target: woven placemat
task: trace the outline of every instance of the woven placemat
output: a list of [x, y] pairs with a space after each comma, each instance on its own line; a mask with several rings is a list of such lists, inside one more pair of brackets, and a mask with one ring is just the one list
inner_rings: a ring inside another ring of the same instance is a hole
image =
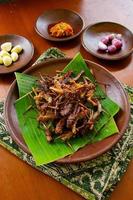
[[[0, 144], [21, 159], [26, 162], [30, 165], [44, 173], [52, 177], [58, 181], [62, 183], [74, 191], [78, 193], [86, 199], [91, 200], [102, 200], [107, 199], [126, 170], [129, 162], [133, 156], [133, 102], [132, 104], [133, 96], [133, 88], [126, 86], [125, 85], [125, 89], [129, 95], [131, 102], [131, 119], [128, 127], [125, 133], [122, 138], [111, 150], [99, 157], [93, 160], [76, 164], [67, 164], [61, 165], [54, 163], [37, 167], [34, 162], [33, 157], [24, 152], [12, 139], [6, 128], [4, 120], [3, 111], [4, 102], [0, 102]], [[35, 62], [37, 63], [47, 59], [62, 57], [65, 57], [65, 54], [56, 48], [50, 48], [40, 56], [40, 58]]]

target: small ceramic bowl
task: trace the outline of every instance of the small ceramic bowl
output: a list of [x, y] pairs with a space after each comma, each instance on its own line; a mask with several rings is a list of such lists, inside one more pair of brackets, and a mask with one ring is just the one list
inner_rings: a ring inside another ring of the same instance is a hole
[[23, 50], [19, 55], [19, 57], [17, 61], [12, 63], [11, 65], [7, 67], [2, 64], [1, 66], [0, 64], [0, 74], [6, 74], [14, 72], [20, 69], [29, 63], [32, 58], [34, 54], [34, 47], [32, 43], [26, 38], [22, 36], [18, 35], [10, 34], [6, 34], [8, 35], [0, 35], [0, 45], [6, 42], [11, 42], [13, 46], [18, 45], [22, 45], [20, 46], [24, 49]]
[[[119, 60], [126, 57], [132, 53], [133, 51], [133, 33], [125, 27], [122, 25], [117, 23], [111, 22], [101, 22], [89, 26], [85, 29], [82, 35], [82, 44], [85, 49], [90, 53], [95, 56], [102, 59], [111, 60]], [[98, 49], [98, 42], [104, 37], [112, 33], [121, 34], [122, 36], [122, 42], [123, 44], [121, 50], [113, 54], [99, 52]]]
[[[67, 41], [76, 38], [82, 31], [84, 26], [84, 22], [81, 16], [77, 13], [71, 10], [63, 9], [53, 9], [55, 10], [50, 10], [46, 11], [41, 15], [38, 18], [35, 25], [35, 29], [38, 34], [42, 37], [48, 40], [60, 42], [61, 41]], [[74, 35], [73, 36], [60, 38], [52, 37], [49, 33], [49, 28], [50, 26], [55, 24], [59, 22], [65, 22], [71, 25], [73, 29], [74, 33]]]

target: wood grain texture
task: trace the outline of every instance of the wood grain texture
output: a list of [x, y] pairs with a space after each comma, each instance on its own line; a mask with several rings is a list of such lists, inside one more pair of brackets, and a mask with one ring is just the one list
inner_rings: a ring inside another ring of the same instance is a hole
[[[103, 21], [114, 21], [122, 24], [133, 31], [132, 23], [133, 15], [133, 0], [128, 0], [124, 1], [120, 0], [110, 0], [103, 1], [103, 0], [63, 0], [50, 0], [46, 1], [42, 0], [35, 1], [31, 0], [15, 0], [9, 3], [0, 4], [0, 34], [19, 34], [31, 40], [35, 47], [35, 53], [34, 57], [29, 65], [25, 67], [25, 69], [32, 64], [43, 51], [52, 46], [56, 46], [65, 52], [70, 57], [74, 56], [76, 52], [80, 50], [84, 58], [94, 61], [102, 65], [108, 69], [121, 81], [133, 86], [133, 80], [132, 76], [133, 72], [133, 55], [119, 62], [106, 62], [98, 59], [86, 52], [80, 44], [80, 37], [70, 42], [59, 44], [47, 41], [39, 36], [34, 29], [34, 25], [37, 18], [44, 10], [55, 8], [64, 8], [71, 9], [80, 13], [80, 15], [84, 18], [86, 26], [92, 23]], [[56, 181], [32, 168], [11, 154], [6, 150], [0, 146], [0, 199], [9, 200], [30, 200], [41, 200], [45, 199], [50, 200], [82, 200], [83, 198], [68, 189]], [[133, 162], [131, 162], [127, 171], [115, 190], [111, 196], [110, 200], [132, 200], [133, 198]], [[14, 78], [13, 74], [7, 75], [0, 76], [0, 98], [3, 99], [6, 95], [9, 87]]]

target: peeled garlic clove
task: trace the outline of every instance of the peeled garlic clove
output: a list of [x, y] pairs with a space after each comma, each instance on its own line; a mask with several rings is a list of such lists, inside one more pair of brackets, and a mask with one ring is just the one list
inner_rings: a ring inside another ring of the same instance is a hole
[[3, 58], [3, 62], [5, 66], [8, 66], [12, 64], [12, 58], [9, 56], [4, 56]]
[[10, 42], [6, 42], [1, 45], [1, 49], [7, 51], [7, 52], [11, 50], [12, 46], [12, 43]]
[[16, 52], [12, 52], [11, 55], [12, 61], [14, 61], [14, 62], [18, 60], [18, 54]]
[[10, 56], [10, 55], [7, 51], [3, 50], [1, 51], [0, 52], [0, 56], [2, 57], [6, 56]]
[[0, 64], [3, 64], [3, 60], [1, 56], [0, 57]]
[[22, 50], [23, 48], [22, 49], [21, 45], [16, 45], [16, 46], [12, 48], [11, 52], [15, 52], [19, 54]]

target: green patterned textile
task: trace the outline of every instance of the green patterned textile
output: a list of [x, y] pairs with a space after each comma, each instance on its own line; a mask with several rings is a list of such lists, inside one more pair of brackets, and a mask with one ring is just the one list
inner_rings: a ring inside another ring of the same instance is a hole
[[[125, 90], [129, 95], [131, 103], [131, 117], [130, 121], [129, 126], [126, 131], [122, 138], [111, 150], [99, 157], [93, 160], [76, 164], [66, 164], [62, 165], [55, 163], [50, 164], [37, 167], [31, 155], [29, 155], [22, 150], [12, 139], [6, 128], [3, 113], [3, 109], [4, 103], [0, 101], [0, 144], [11, 152], [19, 158], [26, 162], [33, 167], [50, 176], [68, 187], [81, 195], [86, 199], [91, 200], [104, 200], [108, 198], [118, 182], [119, 182], [122, 176], [126, 170], [129, 163], [133, 156], [133, 102], [132, 104], [133, 96], [133, 88], [125, 86]], [[51, 48], [42, 54], [36, 62], [37, 63], [47, 59], [56, 58], [66, 56], [59, 49], [55, 48]]]

